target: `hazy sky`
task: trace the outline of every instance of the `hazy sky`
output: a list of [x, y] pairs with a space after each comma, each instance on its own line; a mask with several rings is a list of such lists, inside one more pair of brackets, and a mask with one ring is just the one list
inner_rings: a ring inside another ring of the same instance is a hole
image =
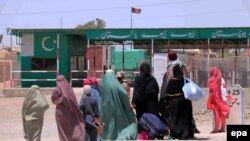
[[155, 28], [184, 27], [250, 27], [250, 0], [0, 0], [0, 34], [4, 34], [3, 42], [0, 47], [9, 45], [10, 43], [9, 39], [10, 37], [6, 35], [6, 28], [74, 28], [79, 24], [83, 24], [89, 21], [99, 18], [103, 19], [106, 23], [106, 28], [130, 28], [131, 24], [131, 7], [141, 8], [142, 10], [141, 14], [133, 14], [132, 16], [134, 28]]

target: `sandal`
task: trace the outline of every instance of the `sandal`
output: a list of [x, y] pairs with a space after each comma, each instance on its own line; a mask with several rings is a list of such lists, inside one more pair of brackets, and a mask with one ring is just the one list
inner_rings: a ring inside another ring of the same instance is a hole
[[196, 128], [192, 130], [194, 131], [193, 132], [198, 134], [199, 133], [201, 132]]
[[219, 131], [218, 130], [214, 130], [210, 132], [210, 134], [219, 133]]
[[225, 130], [224, 129], [221, 129], [217, 132], [223, 133], [221, 132], [225, 132]]

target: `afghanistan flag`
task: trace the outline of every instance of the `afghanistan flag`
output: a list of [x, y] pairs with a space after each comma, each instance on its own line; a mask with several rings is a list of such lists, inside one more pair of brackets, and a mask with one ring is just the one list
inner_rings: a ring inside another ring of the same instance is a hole
[[131, 12], [132, 10], [132, 13], [140, 14], [141, 13], [141, 9], [140, 8], [136, 8], [132, 7]]

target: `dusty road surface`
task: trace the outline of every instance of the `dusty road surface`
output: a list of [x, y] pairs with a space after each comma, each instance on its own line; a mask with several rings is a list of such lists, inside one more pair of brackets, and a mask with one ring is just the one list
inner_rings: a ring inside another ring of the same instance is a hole
[[[21, 97], [12, 97], [8, 98], [0, 97], [0, 141], [25, 141], [23, 137], [23, 129], [22, 125], [21, 112], [23, 100], [25, 98]], [[201, 133], [195, 135], [196, 139], [194, 140], [222, 141], [226, 141], [226, 132], [222, 133], [213, 134], [209, 134], [212, 128], [211, 112], [206, 112], [205, 114], [199, 115], [195, 115], [194, 117], [196, 121], [197, 126]], [[59, 141], [56, 123], [55, 120], [55, 105], [52, 104], [50, 99], [51, 95], [45, 95], [45, 96], [49, 103], [49, 108], [45, 113], [44, 122], [41, 141]], [[250, 108], [248, 104], [248, 106], [245, 110], [246, 116], [245, 124], [250, 124]], [[79, 102], [79, 100], [82, 92], [81, 89], [75, 89], [76, 95]]]

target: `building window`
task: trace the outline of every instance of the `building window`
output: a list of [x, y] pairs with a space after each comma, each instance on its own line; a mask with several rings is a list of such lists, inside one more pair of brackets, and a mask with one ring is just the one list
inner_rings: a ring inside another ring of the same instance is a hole
[[87, 60], [85, 56], [71, 56], [70, 61], [70, 69], [73, 70], [85, 70], [85, 69], [87, 65], [87, 61], [86, 63]]
[[56, 65], [57, 67], [56, 62], [56, 58], [32, 58], [31, 63], [31, 69], [34, 70], [56, 70]]

